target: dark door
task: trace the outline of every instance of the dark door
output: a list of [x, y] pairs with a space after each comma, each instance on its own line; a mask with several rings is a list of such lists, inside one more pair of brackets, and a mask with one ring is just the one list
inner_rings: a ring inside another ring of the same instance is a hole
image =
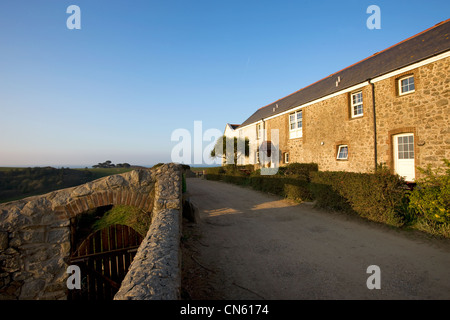
[[70, 264], [79, 266], [81, 273], [81, 289], [75, 289], [69, 290], [69, 300], [112, 300], [126, 274], [140, 244], [143, 239], [142, 236], [130, 227], [123, 225], [112, 225], [89, 235], [80, 245], [72, 255], [70, 260]]

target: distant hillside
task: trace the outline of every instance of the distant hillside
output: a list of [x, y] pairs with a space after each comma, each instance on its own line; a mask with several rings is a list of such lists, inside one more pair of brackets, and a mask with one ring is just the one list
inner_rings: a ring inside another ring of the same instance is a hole
[[58, 169], [50, 167], [37, 167], [33, 168], [0, 168], [0, 203], [16, 200], [26, 197], [36, 195], [47, 193], [56, 190], [76, 186], [108, 175], [117, 174], [133, 170], [133, 167], [127, 168], [114, 168], [104, 169], [100, 168], [94, 169], [70, 169], [66, 168]]

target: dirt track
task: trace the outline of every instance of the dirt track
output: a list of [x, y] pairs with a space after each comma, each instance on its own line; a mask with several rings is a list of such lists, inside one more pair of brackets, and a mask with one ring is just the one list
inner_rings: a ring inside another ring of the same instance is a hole
[[[199, 224], [185, 226], [185, 231], [190, 235], [186, 245], [189, 249], [190, 262], [186, 262], [192, 268], [190, 276], [200, 278], [200, 285], [188, 284], [191, 288], [190, 298], [195, 299], [393, 299], [450, 299], [450, 241], [431, 239], [414, 232], [398, 231], [343, 214], [331, 213], [314, 209], [311, 204], [300, 204], [238, 186], [225, 183], [189, 178], [187, 184], [190, 200], [198, 206], [201, 220]], [[381, 289], [368, 290], [366, 283], [370, 274], [365, 272], [370, 265], [378, 265], [381, 271]]]

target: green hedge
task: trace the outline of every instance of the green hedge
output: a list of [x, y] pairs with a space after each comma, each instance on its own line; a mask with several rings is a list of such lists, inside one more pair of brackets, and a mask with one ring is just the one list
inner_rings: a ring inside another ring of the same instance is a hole
[[396, 226], [404, 225], [411, 219], [408, 212], [404, 210], [407, 191], [404, 187], [405, 183], [399, 176], [391, 174], [388, 170], [381, 168], [374, 173], [334, 172], [329, 171], [323, 172], [318, 171], [317, 164], [303, 164], [295, 163], [282, 168], [277, 175], [261, 176], [258, 170], [249, 175], [245, 174], [234, 166], [229, 166], [217, 168], [211, 168], [207, 170], [207, 179], [218, 180], [244, 186], [249, 186], [253, 189], [278, 195], [299, 201], [305, 201], [316, 200], [316, 207], [354, 213], [370, 220]]
[[317, 164], [301, 164], [295, 163], [285, 167], [281, 167], [278, 173], [272, 176], [261, 176], [259, 170], [244, 172], [235, 166], [213, 168], [207, 169], [207, 179], [223, 181], [249, 187], [263, 192], [267, 192], [300, 201], [315, 200], [317, 207], [356, 214], [370, 220], [394, 226], [410, 227], [433, 234], [450, 238], [450, 160], [444, 160], [445, 165], [443, 170], [420, 169], [425, 177], [418, 180], [413, 192], [407, 188], [404, 180], [397, 175], [393, 175], [385, 168], [381, 167], [374, 173], [335, 172], [329, 171], [324, 172], [318, 171]]
[[293, 178], [274, 175], [273, 176], [247, 175], [244, 173], [240, 174], [236, 172], [233, 174], [216, 174], [220, 170], [214, 169], [216, 170], [207, 170], [206, 178], [209, 180], [222, 181], [243, 186], [248, 186], [256, 190], [270, 193], [298, 201], [308, 201], [312, 200], [312, 194], [309, 189], [309, 184], [306, 180], [302, 180], [297, 178]]
[[249, 178], [249, 184], [253, 189], [278, 195], [280, 196], [298, 201], [311, 201], [313, 196], [309, 189], [309, 183], [305, 180], [298, 179], [273, 175], [274, 176], [253, 176]]
[[278, 171], [278, 175], [289, 176], [308, 181], [310, 181], [310, 178], [311, 172], [317, 172], [318, 170], [318, 164], [314, 163], [291, 163], [284, 167], [280, 167]]
[[405, 217], [403, 212], [399, 209], [402, 205], [403, 199], [407, 196], [407, 191], [404, 187], [405, 183], [399, 176], [392, 174], [385, 169], [381, 169], [374, 173], [332, 172], [315, 172], [311, 173], [311, 184], [310, 188], [319, 207], [345, 211], [354, 212], [361, 216], [370, 220], [384, 223], [396, 226], [402, 226], [405, 222]]
[[426, 169], [418, 168], [423, 173], [423, 178], [417, 180], [417, 186], [410, 195], [410, 199], [409, 208], [413, 210], [419, 217], [440, 224], [450, 224], [450, 162], [448, 159], [444, 159], [444, 166], [441, 168], [433, 170], [429, 165]]

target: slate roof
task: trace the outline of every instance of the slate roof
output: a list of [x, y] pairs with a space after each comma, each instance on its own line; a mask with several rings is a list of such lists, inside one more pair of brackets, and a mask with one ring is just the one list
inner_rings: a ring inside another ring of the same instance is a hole
[[[442, 53], [450, 49], [450, 43], [449, 39], [450, 29], [450, 18], [420, 33], [392, 46], [365, 59], [314, 83], [302, 89], [259, 109], [240, 125], [243, 126], [251, 124], [260, 120], [280, 113], [353, 86], [368, 80], [388, 73], [420, 61]], [[336, 88], [336, 82], [340, 76], [339, 84]]]

